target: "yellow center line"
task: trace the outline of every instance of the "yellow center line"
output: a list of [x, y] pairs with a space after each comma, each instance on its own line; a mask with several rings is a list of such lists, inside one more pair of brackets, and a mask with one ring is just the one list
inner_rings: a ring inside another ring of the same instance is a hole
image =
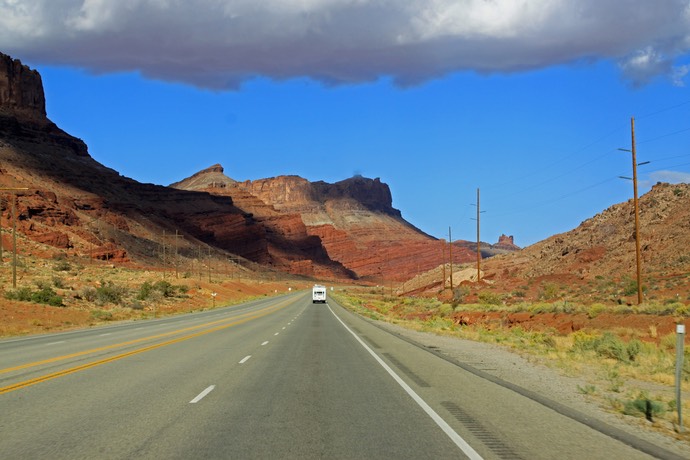
[[[238, 325], [267, 315], [285, 307], [296, 300], [289, 300], [259, 311], [259, 313], [247, 313], [231, 319], [231, 323], [218, 326], [209, 329], [173, 339], [161, 343], [148, 346], [71, 368], [44, 375], [8, 386], [0, 388], [0, 394], [6, 393], [59, 377], [138, 354], [180, 342]], [[21, 369], [66, 359], [76, 356], [135, 343], [148, 339], [160, 338], [173, 333], [166, 333], [132, 341], [55, 358], [3, 370], [0, 373], [15, 369]], [[172, 332], [178, 333], [206, 326], [229, 321], [225, 319], [208, 323], [204, 325], [187, 328]]]

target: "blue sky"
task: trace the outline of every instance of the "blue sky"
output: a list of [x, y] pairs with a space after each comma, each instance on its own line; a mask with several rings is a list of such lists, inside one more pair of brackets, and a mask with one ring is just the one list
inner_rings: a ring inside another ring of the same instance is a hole
[[197, 2], [198, 13], [177, 0], [53, 1], [0, 2], [0, 50], [40, 71], [46, 92], [48, 117], [69, 133], [85, 140], [94, 159], [138, 181], [166, 185], [220, 162], [228, 176], [240, 181], [291, 174], [332, 183], [352, 176], [379, 177], [392, 188], [393, 203], [408, 221], [435, 237], [446, 237], [450, 225], [454, 239], [476, 239], [476, 189], [481, 188], [482, 241], [495, 242], [502, 233], [515, 236], [515, 243], [523, 247], [572, 228], [610, 206], [632, 198], [632, 183], [617, 177], [631, 175], [630, 154], [616, 149], [630, 147], [630, 117], [635, 116], [638, 160], [652, 162], [639, 168], [642, 194], [656, 181], [690, 182], [690, 92], [686, 86], [690, 60], [690, 2], [677, 0], [604, 2], [580, 1], [575, 12], [567, 1], [360, 1], [330, 0], [268, 1], [262, 6], [239, 0]]

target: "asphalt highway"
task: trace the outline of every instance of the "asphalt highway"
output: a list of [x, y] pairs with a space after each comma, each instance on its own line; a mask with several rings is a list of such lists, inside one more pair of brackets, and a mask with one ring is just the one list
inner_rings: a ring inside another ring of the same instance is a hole
[[83, 330], [0, 341], [0, 457], [4, 459], [128, 459], [263, 458], [304, 459], [314, 458], [357, 459], [382, 458], [409, 459], [480, 458], [493, 459], [584, 458], [589, 460], [618, 458], [633, 459], [654, 457], [504, 387], [490, 382], [428, 351], [380, 329], [329, 300], [327, 304], [313, 304], [305, 292], [194, 314]]

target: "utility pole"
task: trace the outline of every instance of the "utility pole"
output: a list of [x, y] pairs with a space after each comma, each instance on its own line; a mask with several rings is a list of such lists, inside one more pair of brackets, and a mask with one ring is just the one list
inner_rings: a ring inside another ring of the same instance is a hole
[[481, 260], [480, 241], [480, 190], [481, 189], [477, 188], [477, 282], [479, 282], [481, 278], [480, 271]]
[[453, 290], [453, 268], [452, 247], [452, 243], [451, 228], [449, 225], [449, 248], [450, 268], [450, 284], [451, 294]]
[[211, 283], [211, 248], [209, 244], [208, 249], [208, 272], [208, 282]]
[[175, 231], [175, 252], [174, 257], [175, 275], [176, 279], [179, 279], [179, 274], [178, 265], [179, 261], [178, 252], [178, 237], [182, 236], [183, 235], [179, 235], [177, 228]]
[[476, 249], [477, 267], [477, 282], [481, 281], [481, 261], [480, 238], [480, 214], [484, 211], [480, 211], [480, 190], [481, 189], [477, 188], [477, 203], [476, 201], [477, 214], [476, 218], [477, 224], [477, 245]]
[[17, 221], [16, 212], [16, 194], [12, 200], [12, 209], [13, 229], [12, 233], [13, 241], [13, 268], [12, 272], [13, 276], [13, 288], [16, 288], [16, 277], [17, 255], [16, 232], [16, 219]]
[[2, 238], [2, 196], [0, 196], [0, 264], [4, 261], [3, 254], [3, 248], [4, 244]]
[[643, 299], [641, 275], [641, 260], [640, 239], [639, 216], [638, 191], [636, 154], [635, 131], [634, 117], [631, 117], [631, 130], [632, 152], [633, 179], [634, 191], [634, 202], [635, 224], [636, 263], [637, 286], [638, 296], [638, 305], [642, 303]]
[[442, 260], [442, 290], [445, 290], [446, 285], [445, 282], [446, 278], [445, 261], [445, 241], [441, 240]]
[[164, 229], [163, 234], [163, 261], [162, 259], [163, 265], [163, 278], [165, 281], [166, 273], [166, 232]]
[[[649, 163], [649, 161], [641, 163], [638, 165], [636, 157], [635, 128], [635, 124], [634, 117], [631, 117], [631, 136], [632, 146], [631, 150], [625, 149], [619, 149], [619, 150], [631, 152], [632, 156], [632, 161], [633, 177], [632, 177], [634, 192], [634, 212], [635, 234], [636, 260], [636, 272], [637, 290], [638, 306], [643, 302], [643, 296], [641, 270], [641, 260], [640, 237], [639, 214], [638, 191], [637, 166], [647, 164]], [[631, 178], [620, 176], [621, 178], [629, 179]]]
[[[12, 216], [13, 224], [12, 229], [13, 251], [13, 267], [12, 271], [13, 277], [13, 288], [16, 288], [16, 277], [17, 255], [16, 232], [16, 223], [17, 219], [16, 214], [16, 192], [12, 198]], [[28, 190], [28, 188], [24, 187], [6, 188], [2, 187], [0, 190], [19, 191]], [[2, 236], [0, 232], [0, 248], [2, 247]], [[2, 251], [0, 250], [0, 262], [2, 262]]]

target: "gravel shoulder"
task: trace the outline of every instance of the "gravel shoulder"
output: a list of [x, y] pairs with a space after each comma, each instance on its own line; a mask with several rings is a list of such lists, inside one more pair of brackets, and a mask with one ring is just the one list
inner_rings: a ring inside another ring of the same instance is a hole
[[595, 398], [583, 394], [579, 388], [585, 387], [589, 383], [585, 378], [567, 376], [539, 362], [537, 357], [523, 356], [505, 347], [494, 344], [478, 342], [408, 329], [399, 325], [380, 321], [371, 321], [379, 327], [451, 359], [508, 383], [514, 385], [552, 401], [632, 435], [639, 439], [649, 442], [684, 458], [690, 458], [690, 439], [686, 433], [683, 440], [673, 437], [644, 419], [618, 414], [605, 410]]

